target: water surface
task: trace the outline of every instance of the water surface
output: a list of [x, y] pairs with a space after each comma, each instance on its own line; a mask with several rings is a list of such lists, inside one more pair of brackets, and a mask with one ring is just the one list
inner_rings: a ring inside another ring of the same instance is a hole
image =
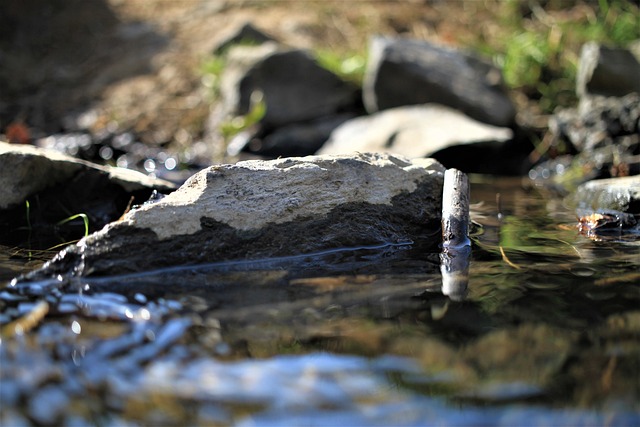
[[577, 233], [575, 211], [558, 197], [519, 179], [472, 178], [473, 243], [467, 291], [453, 299], [443, 293], [439, 254], [422, 249], [432, 245], [410, 242], [269, 260], [216, 264], [113, 278], [65, 280], [10, 287], [10, 278], [34, 266], [34, 259], [10, 247], [0, 249], [0, 321], [3, 333], [0, 348], [0, 425], [8, 425], [382, 425], [590, 425], [639, 425], [640, 413], [640, 247], [634, 239], [593, 240]]

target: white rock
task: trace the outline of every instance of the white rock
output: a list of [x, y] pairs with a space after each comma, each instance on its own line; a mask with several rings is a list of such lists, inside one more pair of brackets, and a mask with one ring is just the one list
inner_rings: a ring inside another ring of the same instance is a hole
[[319, 150], [318, 154], [343, 154], [357, 152], [388, 152], [411, 158], [427, 157], [449, 146], [485, 141], [507, 141], [513, 137], [512, 129], [493, 126], [476, 121], [453, 109], [436, 104], [415, 106], [398, 107], [347, 121], [333, 132], [328, 142]]

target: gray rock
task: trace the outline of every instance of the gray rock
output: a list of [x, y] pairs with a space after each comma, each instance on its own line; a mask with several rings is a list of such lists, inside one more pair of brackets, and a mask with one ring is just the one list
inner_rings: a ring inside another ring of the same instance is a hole
[[128, 193], [140, 190], [147, 190], [156, 189], [160, 191], [168, 191], [174, 189], [175, 185], [166, 181], [151, 178], [141, 173], [126, 169], [98, 165], [61, 154], [52, 150], [41, 149], [27, 145], [8, 144], [0, 141], [0, 210], [8, 209], [22, 203], [30, 196], [54, 186], [64, 184], [82, 175], [87, 184], [97, 177], [101, 177]]
[[369, 53], [369, 60], [364, 80], [363, 97], [367, 111], [372, 112], [405, 105], [432, 103], [439, 103], [459, 110], [471, 117], [482, 122], [498, 126], [510, 126], [514, 123], [516, 111], [504, 88], [500, 70], [473, 56], [422, 41], [376, 37], [372, 40]]
[[[632, 93], [622, 97], [609, 97], [593, 96], [582, 98], [578, 108], [560, 110], [549, 119], [549, 129], [555, 139], [569, 141], [579, 152], [591, 152], [595, 149], [615, 145], [622, 146], [621, 139], [632, 139], [634, 144], [638, 144], [638, 135], [640, 135], [640, 94]], [[630, 152], [635, 151], [632, 147]]]
[[270, 41], [275, 41], [274, 38], [258, 29], [251, 22], [246, 22], [238, 26], [232, 28], [221, 35], [212, 50], [214, 54], [218, 55], [222, 54], [233, 45], [238, 44], [258, 45]]
[[422, 237], [432, 242], [432, 234], [440, 228], [441, 197], [444, 167], [432, 159], [407, 160], [399, 157], [373, 154], [360, 154], [352, 156], [318, 156], [261, 161], [255, 160], [211, 167], [192, 176], [181, 188], [153, 204], [145, 205], [129, 212], [124, 218], [81, 240], [77, 245], [68, 247], [40, 270], [31, 274], [31, 278], [76, 272], [83, 275], [106, 275], [150, 270], [168, 266], [193, 264], [226, 260], [249, 259], [305, 254], [336, 248], [397, 243]]
[[586, 95], [615, 96], [623, 96], [635, 92], [640, 93], [640, 60], [632, 50], [602, 46], [595, 42], [589, 42], [582, 47], [578, 71], [576, 92], [581, 98]]
[[231, 115], [246, 115], [258, 99], [262, 99], [266, 104], [266, 113], [261, 122], [266, 127], [276, 127], [314, 119], [350, 109], [358, 102], [359, 95], [357, 87], [340, 79], [338, 76], [319, 66], [308, 51], [285, 48], [274, 43], [266, 43], [261, 46], [255, 47], [239, 46], [231, 49], [228, 54], [228, 63], [221, 80], [221, 91], [227, 113]]
[[558, 110], [549, 119], [550, 146], [568, 146], [579, 153], [570, 157], [566, 156], [548, 160], [538, 165], [528, 173], [530, 177], [543, 185], [550, 185], [562, 193], [573, 190], [575, 186], [587, 180], [615, 176], [635, 175], [640, 173], [640, 160], [637, 155], [640, 150], [640, 94], [634, 92], [621, 97], [608, 97], [597, 95], [582, 96], [576, 108]]
[[635, 214], [640, 214], [640, 175], [633, 176], [589, 181], [578, 187], [570, 199], [577, 206], [579, 210], [593, 211], [602, 210], [611, 210]]
[[410, 158], [428, 157], [441, 150], [454, 145], [467, 144], [483, 141], [496, 141], [503, 142], [511, 139], [514, 135], [511, 129], [497, 127], [478, 122], [453, 109], [437, 104], [400, 107], [349, 120], [334, 131], [326, 144], [319, 150], [319, 154], [341, 154], [357, 152], [390, 152]]

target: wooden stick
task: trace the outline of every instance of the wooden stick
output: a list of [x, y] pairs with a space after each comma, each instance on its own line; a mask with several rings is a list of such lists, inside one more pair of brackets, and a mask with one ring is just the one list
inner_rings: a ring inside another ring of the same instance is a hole
[[442, 224], [443, 248], [470, 246], [470, 241], [468, 237], [469, 215], [469, 203], [470, 193], [468, 179], [464, 173], [456, 169], [446, 169], [444, 179], [442, 204]]
[[469, 278], [469, 265], [471, 253], [471, 243], [468, 236], [469, 222], [469, 205], [470, 193], [468, 179], [464, 173], [455, 169], [449, 169], [445, 171], [443, 190], [442, 223], [443, 250], [440, 256], [441, 262], [440, 266], [442, 277], [442, 292], [452, 300], [456, 301], [463, 300], [466, 294]]

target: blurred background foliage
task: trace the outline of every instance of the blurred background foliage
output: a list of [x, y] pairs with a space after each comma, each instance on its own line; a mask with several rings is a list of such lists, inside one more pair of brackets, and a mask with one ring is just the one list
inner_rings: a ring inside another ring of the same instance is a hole
[[[474, 52], [499, 66], [520, 112], [535, 119], [535, 127], [546, 127], [546, 116], [557, 108], [575, 106], [575, 83], [581, 47], [587, 40], [625, 48], [631, 41], [640, 39], [640, 0], [441, 0], [301, 1], [259, 0], [191, 1], [51, 0], [4, 0], [0, 5], [0, 47], [2, 63], [0, 70], [0, 133], [16, 121], [45, 134], [65, 129], [79, 116], [96, 118], [86, 125], [94, 132], [120, 132], [132, 130], [147, 144], [175, 144], [180, 150], [203, 137], [212, 106], [220, 100], [219, 81], [226, 64], [224, 54], [212, 56], [212, 41], [226, 29], [246, 20], [289, 46], [312, 50], [320, 64], [347, 80], [360, 84], [365, 71], [369, 39], [375, 35], [415, 38]], [[260, 115], [257, 108], [245, 125]]]
[[[475, 52], [489, 60], [502, 69], [505, 82], [519, 100], [533, 105], [538, 114], [551, 114], [556, 107], [570, 107], [576, 103], [575, 85], [581, 46], [588, 41], [596, 41], [609, 46], [626, 47], [633, 41], [640, 39], [640, 1], [614, 0], [583, 1], [578, 0], [477, 0], [471, 1], [450, 2], [426, 1], [425, 13], [416, 13], [417, 8], [384, 9], [394, 2], [381, 2], [376, 11], [366, 9], [378, 2], [364, 2], [349, 12], [336, 2], [309, 5], [318, 16], [318, 22], [325, 23], [327, 28], [321, 29], [312, 26], [308, 29], [318, 36], [314, 52], [319, 64], [347, 80], [361, 84], [365, 70], [368, 42], [371, 35], [379, 34], [431, 40]], [[222, 70], [220, 60], [208, 58], [203, 69], [206, 74], [219, 76]]]
[[478, 23], [487, 27], [474, 32], [477, 38], [463, 41], [470, 47], [491, 58], [496, 65], [502, 68], [505, 81], [509, 87], [522, 93], [531, 100], [538, 101], [541, 113], [551, 113], [557, 107], [568, 107], [575, 103], [575, 85], [581, 45], [589, 41], [596, 41], [609, 46], [626, 47], [630, 42], [640, 39], [640, 3], [622, 0], [589, 2], [561, 0], [535, 1], [507, 0], [494, 2], [467, 2], [472, 6], [479, 8], [483, 5], [488, 5], [484, 11], [489, 13], [489, 20]]

